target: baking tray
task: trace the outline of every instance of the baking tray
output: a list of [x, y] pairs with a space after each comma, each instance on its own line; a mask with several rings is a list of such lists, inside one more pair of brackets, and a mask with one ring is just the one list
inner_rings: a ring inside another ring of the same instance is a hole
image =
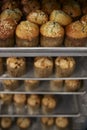
[[65, 94], [70, 95], [76, 94], [74, 95], [85, 94], [86, 92], [87, 80], [83, 80], [82, 82], [82, 86], [81, 87], [78, 91], [74, 92], [67, 92], [64, 87], [63, 87], [61, 91], [51, 91], [50, 88], [50, 81], [49, 80], [45, 81], [41, 80], [43, 81], [40, 81], [40, 83], [38, 87], [34, 90], [30, 91], [25, 91], [25, 86], [24, 81], [20, 80], [19, 79], [20, 86], [18, 86], [18, 88], [12, 91], [11, 89], [11, 91], [5, 90], [3, 85], [1, 80], [0, 89], [0, 93], [4, 93], [15, 94], [13, 93], [21, 94], [19, 93], [26, 94], [34, 94], [32, 93], [37, 94], [55, 94], [62, 95], [60, 94], [64, 95], [62, 94], [67, 95]]
[[5, 73], [1, 76], [0, 75], [0, 79], [19, 79], [17, 80], [22, 79], [20, 80], [24, 79], [22, 80], [27, 79], [33, 79], [31, 78], [38, 80], [46, 80], [61, 79], [87, 79], [87, 57], [75, 57], [76, 61], [76, 67], [74, 73], [69, 77], [59, 78], [55, 76], [55, 73], [54, 73], [49, 77], [43, 78], [39, 78], [35, 77], [34, 72], [34, 63], [32, 62], [34, 62], [32, 58], [27, 58], [27, 70], [26, 74], [20, 77], [13, 77], [9, 76], [9, 74], [7, 72]]
[[21, 116], [26, 117], [43, 117], [41, 116], [46, 117], [55, 117], [59, 116], [68, 117], [76, 117], [80, 116], [80, 112], [79, 108], [80, 110], [78, 103], [77, 98], [74, 94], [73, 96], [69, 95], [68, 96], [66, 95], [58, 96], [60, 95], [55, 95], [56, 100], [57, 102], [57, 106], [54, 110], [53, 112], [47, 114], [43, 114], [42, 109], [41, 111], [41, 107], [39, 111], [38, 109], [38, 113], [34, 114], [32, 114], [28, 113], [26, 104], [24, 108], [23, 106], [23, 111], [21, 108], [21, 112], [17, 113], [15, 108], [14, 104], [11, 104], [10, 107], [8, 107], [5, 105], [1, 105], [0, 117], [7, 117], [5, 116], [10, 117], [23, 117]]

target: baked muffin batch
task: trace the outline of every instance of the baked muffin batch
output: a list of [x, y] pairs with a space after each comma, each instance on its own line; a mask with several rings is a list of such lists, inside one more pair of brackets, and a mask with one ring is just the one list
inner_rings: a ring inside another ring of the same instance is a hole
[[1, 3], [0, 23], [0, 47], [14, 47], [12, 46], [21, 47], [39, 47], [37, 46], [46, 47], [58, 47], [62, 46], [69, 47], [83, 47], [87, 46], [87, 4], [86, 0], [84, 0], [84, 2], [79, 1], [81, 0], [64, 0], [66, 1], [60, 0], [41, 0], [43, 1], [35, 0], [23, 0], [19, 1], [13, 0], [6, 0], [8, 1], [2, 0]]

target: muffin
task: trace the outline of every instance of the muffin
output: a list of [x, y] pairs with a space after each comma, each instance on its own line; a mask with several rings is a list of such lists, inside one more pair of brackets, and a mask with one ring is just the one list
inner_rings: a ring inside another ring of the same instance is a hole
[[60, 25], [65, 26], [71, 23], [72, 22], [72, 18], [67, 14], [61, 10], [53, 10], [51, 14], [50, 15], [50, 21], [58, 22]]
[[14, 45], [14, 34], [16, 26], [16, 24], [14, 20], [10, 19], [2, 19], [4, 20], [0, 19], [0, 47], [13, 47]]
[[55, 121], [56, 127], [58, 130], [64, 130], [68, 127], [69, 123], [69, 122], [68, 118], [64, 117], [57, 117]]
[[1, 128], [7, 130], [9, 130], [11, 127], [12, 123], [12, 119], [9, 117], [10, 118], [6, 117], [2, 117], [0, 122], [1, 124]]
[[37, 95], [33, 94], [29, 96], [27, 100], [28, 113], [31, 114], [38, 114], [39, 113], [40, 103], [40, 97]]
[[4, 59], [0, 58], [0, 75], [2, 75], [4, 71], [3, 60]]
[[73, 22], [66, 27], [65, 32], [66, 34], [64, 43], [66, 47], [85, 47], [87, 44], [87, 25], [82, 23], [83, 22], [78, 21], [74, 21], [76, 22]]
[[63, 27], [56, 22], [52, 21], [49, 21], [47, 22], [41, 26], [40, 31], [41, 36], [40, 39], [40, 43], [42, 47], [57, 47], [62, 46], [63, 41], [64, 37], [64, 31]]
[[63, 80], [51, 80], [50, 83], [50, 90], [53, 91], [62, 91], [63, 89]]
[[81, 80], [65, 80], [65, 85], [64, 83], [65, 89], [66, 91], [73, 92], [78, 91], [81, 87]]
[[15, 57], [14, 57], [7, 58], [7, 62], [6, 60], [8, 74], [14, 77], [18, 77], [24, 75], [26, 71], [26, 63], [25, 58], [20, 57], [22, 58]]
[[20, 112], [22, 115], [25, 109], [26, 97], [26, 95], [24, 94], [15, 94], [13, 98], [14, 102], [15, 110], [15, 112], [19, 114]]
[[43, 117], [42, 116], [41, 121], [42, 130], [48, 130], [53, 129], [54, 122], [54, 118], [50, 117]]
[[24, 21], [20, 22], [21, 23], [17, 26], [16, 31], [16, 43], [18, 47], [34, 47], [38, 46], [39, 40], [39, 29], [38, 25], [35, 24], [28, 21]]
[[27, 19], [28, 20], [33, 23], [40, 25], [41, 25], [47, 22], [48, 21], [48, 17], [46, 13], [40, 10], [35, 10], [37, 11], [34, 11], [28, 14]]
[[31, 125], [31, 120], [28, 118], [27, 118], [19, 117], [21, 118], [17, 118], [17, 125], [20, 129], [21, 130], [28, 130]]
[[45, 95], [42, 100], [42, 110], [43, 114], [49, 114], [53, 112], [55, 110], [57, 103], [54, 97], [50, 95]]
[[83, 24], [87, 24], [87, 14], [85, 15], [83, 15], [80, 20]]
[[4, 88], [4, 90], [12, 91], [13, 89], [13, 91], [17, 89], [19, 86], [19, 81], [17, 80], [2, 80], [2, 84]]
[[39, 83], [41, 81], [37, 80], [26, 80], [24, 81], [25, 91], [32, 91], [36, 89], [37, 87], [38, 89]]
[[8, 105], [8, 106], [11, 105], [12, 101], [12, 94], [0, 94], [0, 98], [1, 98], [3, 104]]
[[48, 77], [52, 74], [53, 70], [53, 62], [52, 58], [48, 57], [37, 57], [36, 59], [35, 57], [34, 64], [34, 71], [35, 77], [43, 78]]
[[1, 19], [12, 19], [16, 21], [17, 22], [19, 22], [22, 16], [22, 12], [18, 9], [10, 10], [12, 9], [7, 9], [3, 11], [0, 16]]
[[73, 73], [75, 69], [76, 63], [74, 58], [72, 57], [57, 57], [55, 60], [55, 71], [56, 77], [64, 77], [71, 76]]

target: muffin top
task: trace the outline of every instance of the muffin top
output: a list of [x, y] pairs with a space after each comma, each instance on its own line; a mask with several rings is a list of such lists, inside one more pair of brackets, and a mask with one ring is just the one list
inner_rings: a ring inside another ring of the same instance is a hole
[[42, 68], [51, 67], [53, 67], [53, 62], [51, 58], [49, 57], [36, 57], [34, 62], [34, 66]]
[[31, 84], [35, 83], [33, 84], [38, 83], [40, 82], [37, 80], [25, 80], [26, 83], [33, 83]]
[[27, 102], [28, 105], [32, 107], [38, 106], [39, 105], [40, 107], [40, 97], [37, 95], [33, 94], [29, 96]]
[[81, 85], [81, 81], [79, 80], [65, 80], [65, 85], [66, 85], [72, 88], [72, 90], [76, 88], [77, 89], [79, 89]]
[[41, 122], [43, 125], [50, 126], [54, 125], [54, 118], [48, 117], [42, 117], [41, 120]]
[[12, 123], [12, 119], [7, 117], [3, 117], [2, 119], [1, 117], [1, 127], [6, 129], [7, 128], [11, 127]]
[[7, 9], [2, 12], [0, 16], [1, 19], [12, 19], [16, 21], [17, 22], [21, 19], [22, 13], [18, 8], [17, 9], [11, 10], [12, 9]]
[[85, 24], [86, 23], [87, 25], [87, 14], [83, 16], [82, 16], [80, 21]]
[[65, 31], [67, 36], [78, 39], [85, 38], [87, 37], [87, 25], [82, 23], [83, 22], [78, 21], [74, 21], [76, 22], [73, 22], [66, 27]]
[[72, 18], [67, 14], [61, 10], [53, 10], [51, 14], [50, 15], [50, 20], [56, 22], [57, 22], [61, 25], [65, 26], [71, 23], [72, 22]]
[[24, 104], [26, 101], [26, 95], [24, 94], [15, 94], [13, 98], [14, 98], [14, 102], [20, 104]]
[[21, 117], [17, 119], [17, 123], [18, 127], [23, 128], [23, 129], [28, 128], [31, 124], [31, 122], [29, 118], [25, 118]]
[[49, 95], [45, 95], [42, 100], [42, 105], [43, 105], [49, 109], [54, 109], [56, 107], [57, 103], [54, 97]]
[[14, 35], [15, 27], [16, 29], [16, 24], [14, 20], [10, 19], [3, 19], [1, 20], [0, 18], [0, 39], [5, 39], [13, 36]]
[[18, 80], [4, 80], [1, 82], [7, 85], [11, 85], [18, 82]]
[[47, 14], [40, 10], [35, 10], [37, 11], [34, 11], [28, 14], [30, 15], [27, 16], [27, 20], [29, 20], [31, 22], [41, 25], [47, 22], [48, 21], [48, 17]]
[[64, 31], [63, 27], [56, 22], [52, 21], [49, 21], [47, 22], [41, 26], [40, 31], [41, 35], [48, 37], [54, 38], [59, 37], [63, 37], [64, 35]]
[[6, 63], [8, 67], [8, 64], [11, 68], [16, 69], [21, 68], [19, 67], [24, 67], [26, 64], [25, 58], [20, 57], [22, 58], [12, 57], [10, 57], [9, 59], [8, 57]]
[[22, 39], [32, 40], [32, 38], [37, 37], [39, 34], [39, 29], [38, 25], [35, 24], [28, 21], [24, 21], [20, 22], [21, 23], [17, 26], [16, 31], [16, 36]]
[[57, 127], [62, 128], [66, 128], [69, 124], [68, 118], [64, 117], [59, 117], [57, 118], [56, 118], [55, 122]]
[[57, 57], [55, 61], [55, 65], [59, 66], [61, 69], [66, 69], [73, 68], [74, 67], [76, 63], [74, 58], [72, 57]]
[[0, 96], [2, 100], [4, 103], [8, 103], [10, 101], [11, 103], [12, 99], [12, 94], [0, 94]]

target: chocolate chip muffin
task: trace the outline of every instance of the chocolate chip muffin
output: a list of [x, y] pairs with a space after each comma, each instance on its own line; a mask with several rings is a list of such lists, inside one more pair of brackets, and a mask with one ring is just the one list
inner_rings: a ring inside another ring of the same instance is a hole
[[51, 80], [50, 83], [50, 90], [53, 91], [62, 91], [63, 89], [63, 80]]
[[57, 77], [64, 77], [71, 76], [73, 73], [75, 69], [76, 63], [74, 58], [72, 57], [57, 57], [55, 61], [55, 73]]
[[39, 42], [39, 29], [38, 25], [35, 24], [28, 21], [21, 21], [19, 25], [17, 26], [16, 31], [16, 43], [18, 47], [34, 47], [38, 46]]
[[53, 62], [52, 58], [48, 57], [37, 57], [36, 59], [35, 57], [34, 64], [34, 71], [35, 77], [40, 77], [41, 78], [48, 77], [52, 74], [53, 70]]
[[20, 57], [22, 58], [14, 57], [9, 57], [11, 58], [7, 58], [6, 65], [7, 63], [7, 70], [9, 75], [14, 77], [18, 77], [24, 75], [26, 71], [26, 63], [25, 58]]
[[41, 36], [40, 39], [40, 43], [42, 47], [57, 47], [62, 46], [63, 41], [64, 37], [64, 31], [63, 27], [56, 22], [52, 21], [49, 21], [47, 22], [41, 26], [40, 31]]
[[5, 130], [9, 130], [11, 127], [12, 123], [12, 119], [9, 117], [10, 118], [6, 117], [2, 117], [4, 118], [1, 118], [1, 123], [0, 121], [1, 125], [1, 128]]
[[27, 19], [28, 20], [31, 22], [35, 23], [36, 24], [41, 25], [47, 22], [48, 21], [48, 17], [46, 13], [41, 10], [38, 10], [34, 11], [28, 14]]
[[40, 103], [41, 103], [40, 98], [38, 95], [33, 94], [29, 96], [27, 100], [28, 113], [32, 115], [33, 114], [38, 114], [39, 113]]
[[0, 74], [1, 76], [4, 72], [4, 67], [3, 60], [4, 59], [0, 58]]

